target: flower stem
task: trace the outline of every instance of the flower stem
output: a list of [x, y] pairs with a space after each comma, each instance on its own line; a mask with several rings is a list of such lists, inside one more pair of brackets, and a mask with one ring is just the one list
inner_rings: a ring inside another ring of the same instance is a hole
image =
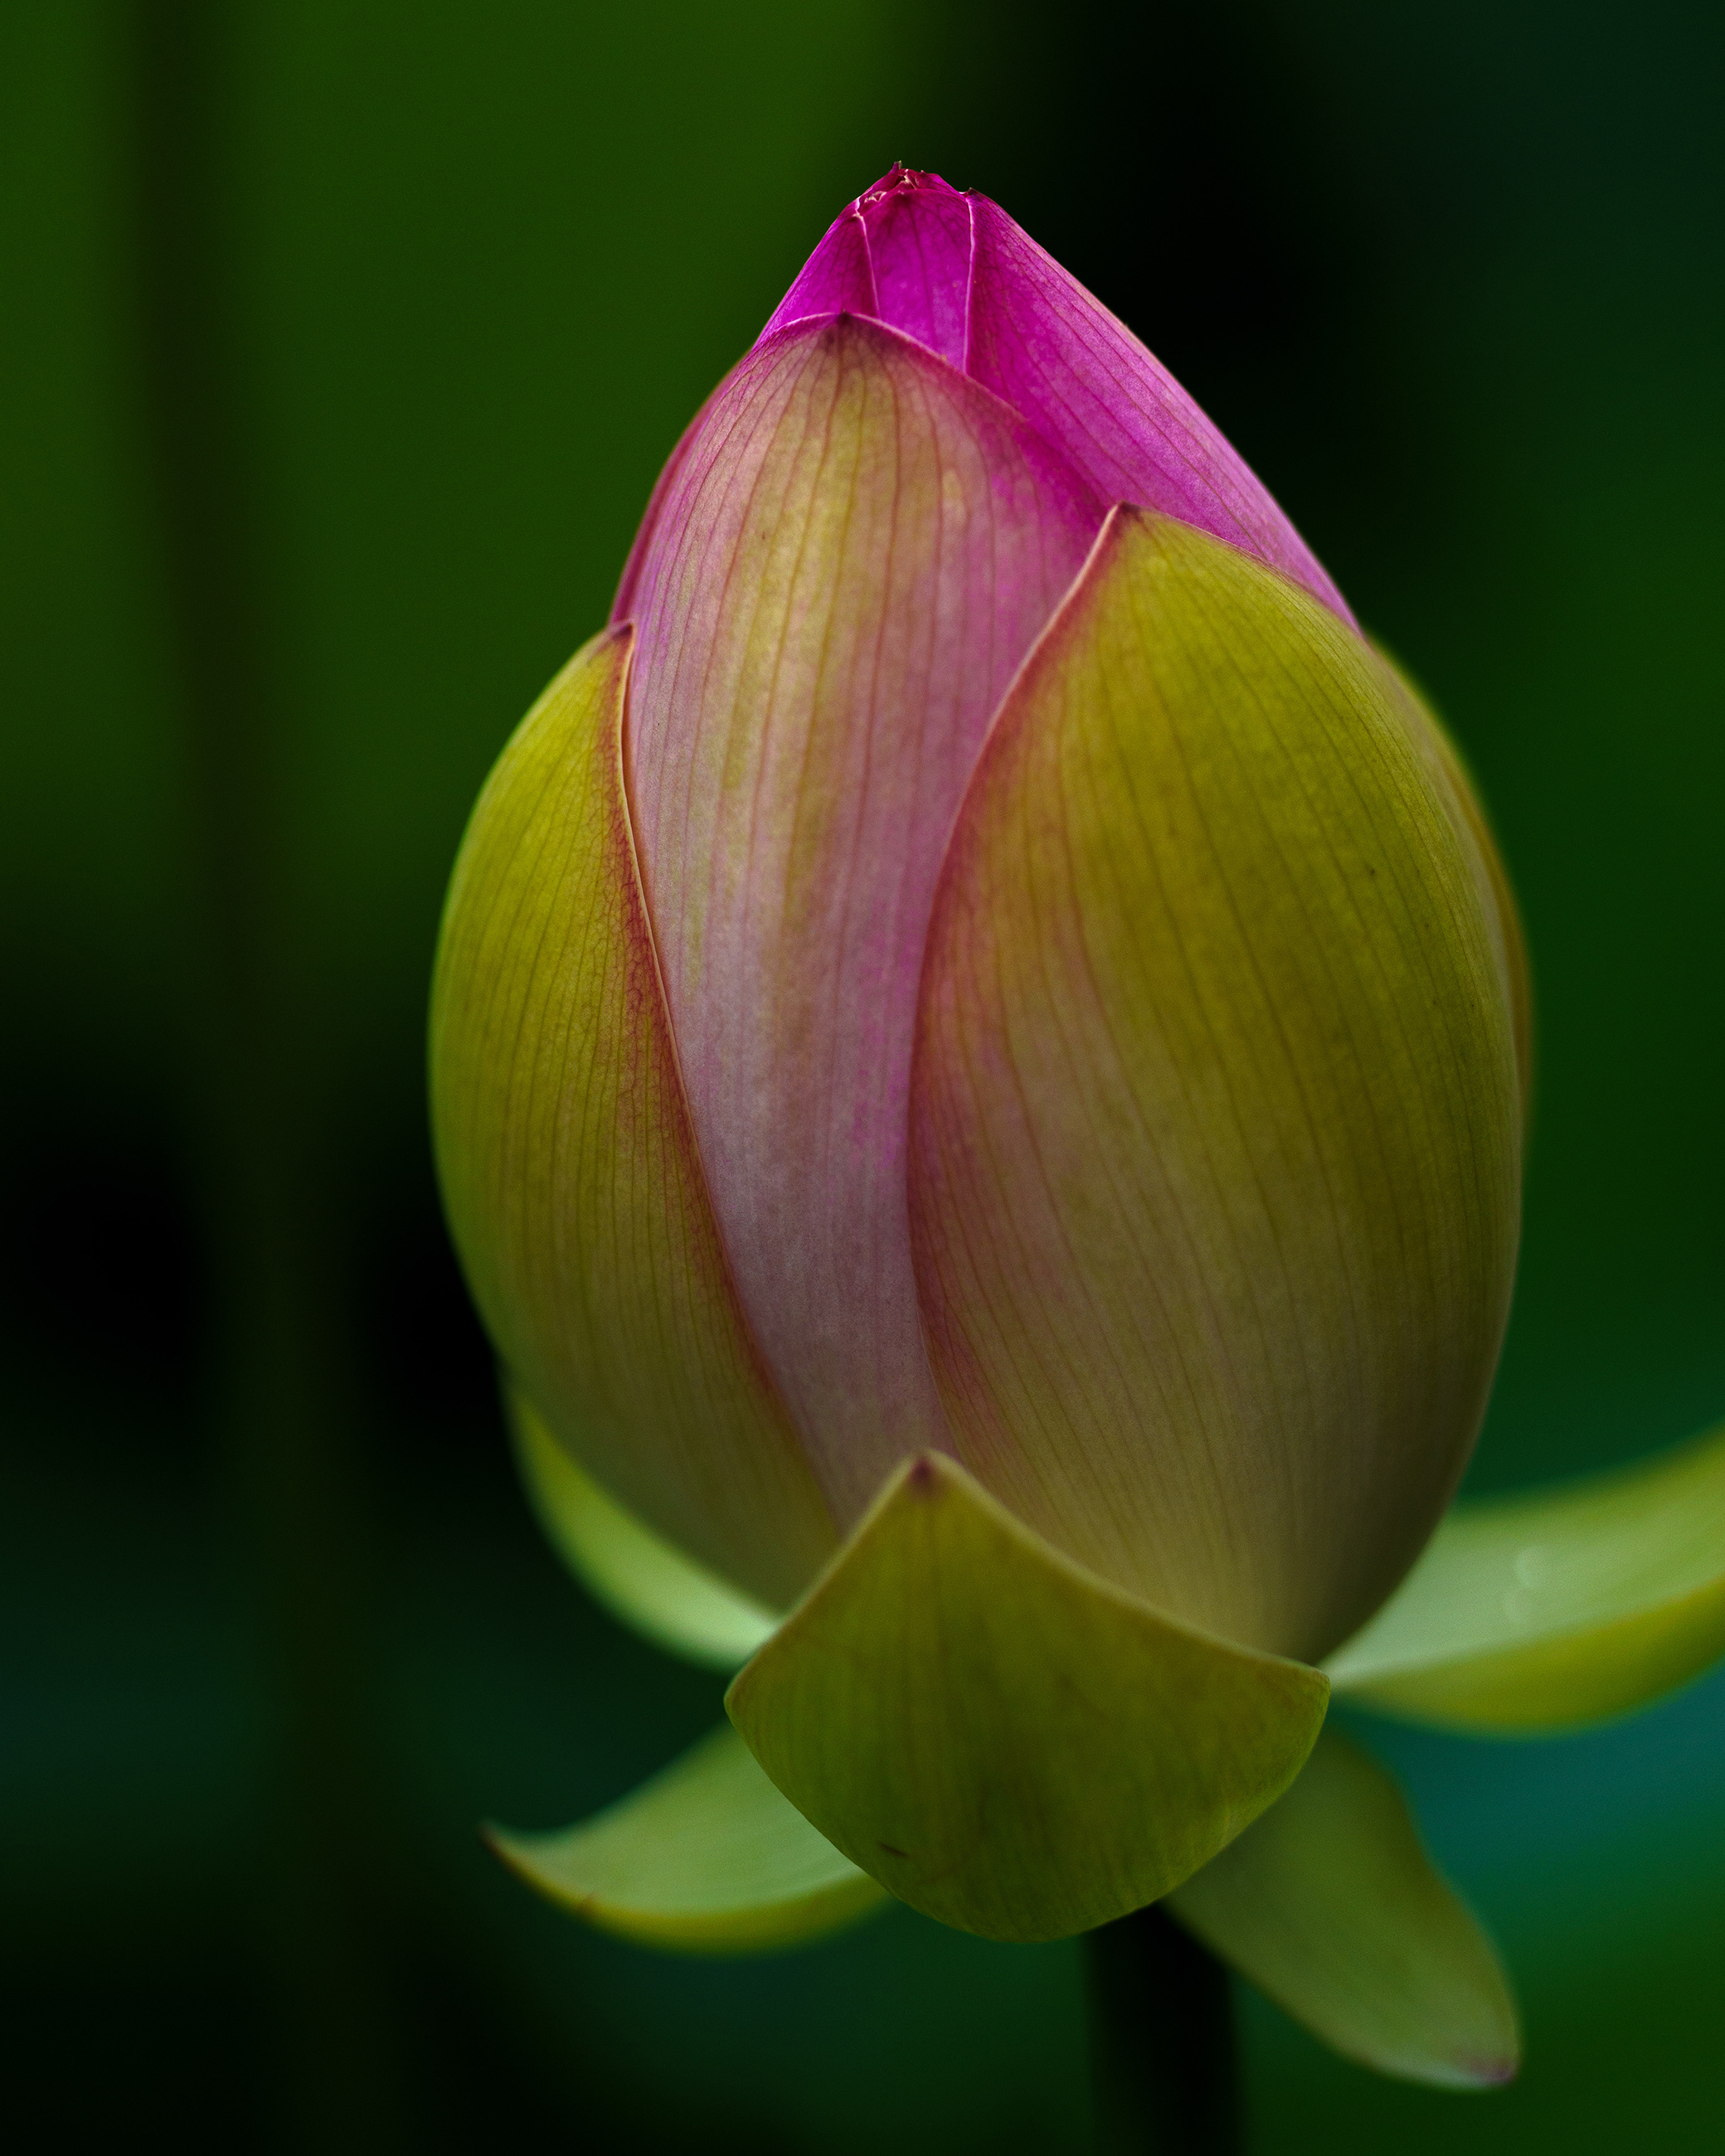
[[1157, 1904], [1089, 1933], [1086, 1945], [1099, 2149], [1106, 2156], [1235, 2156], [1243, 2148], [1230, 1980], [1227, 1970]]

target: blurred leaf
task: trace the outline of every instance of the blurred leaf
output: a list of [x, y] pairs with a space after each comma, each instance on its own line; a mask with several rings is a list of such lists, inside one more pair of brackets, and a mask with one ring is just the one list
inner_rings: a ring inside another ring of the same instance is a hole
[[1328, 1693], [1317, 1671], [1228, 1645], [1178, 1624], [1065, 1558], [1005, 1511], [954, 1460], [931, 1454], [906, 1463], [814, 1589], [732, 1684], [728, 1711], [771, 1777], [835, 1844], [913, 1907], [957, 1928], [1010, 1941], [1062, 1938], [1144, 1906], [1204, 1864], [1286, 1788], [1312, 1748]]
[[1388, 1712], [1454, 1727], [1508, 1733], [1559, 1728], [1628, 1711], [1694, 1677], [1725, 1652], [1725, 1426], [1689, 1444], [1632, 1466], [1544, 1490], [1457, 1506], [1394, 1598], [1326, 1666], [1337, 1690]]
[[656, 1947], [722, 1954], [764, 1951], [808, 1942], [848, 1923], [885, 1899], [881, 1891], [819, 1835], [769, 1782], [734, 1730], [722, 1724], [661, 1773], [597, 1817], [561, 1832], [531, 1835], [493, 1827], [488, 1837], [506, 1861], [547, 1897], [598, 1927]]
[[529, 1402], [514, 1386], [506, 1386], [506, 1399], [517, 1461], [533, 1508], [547, 1535], [578, 1578], [608, 1610], [666, 1651], [728, 1672], [739, 1667], [770, 1635], [780, 1620], [654, 1533], [593, 1481], [554, 1440]]
[[1326, 2043], [1362, 2064], [1405, 2079], [1450, 2087], [1488, 2086], [1512, 2078], [1520, 2059], [1516, 2010], [1495, 1952], [1471, 1915], [1430, 1861], [1400, 1791], [1382, 1768], [1334, 1730], [1326, 1730], [1292, 1789], [1214, 1861], [1168, 1897], [1168, 1907], [1184, 1925]]

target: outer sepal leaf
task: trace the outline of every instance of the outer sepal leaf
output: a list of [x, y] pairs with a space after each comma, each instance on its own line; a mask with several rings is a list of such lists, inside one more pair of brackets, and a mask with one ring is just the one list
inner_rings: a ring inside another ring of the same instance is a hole
[[633, 636], [625, 627], [595, 639], [573, 658], [516, 732], [485, 785], [464, 839], [447, 901], [434, 986], [430, 1049], [434, 1134], [446, 1212], [473, 1293], [495, 1344], [554, 1433], [634, 1511], [680, 1548], [768, 1600], [793, 1598], [833, 1546], [834, 1529], [738, 1301], [716, 1224], [690, 1119], [640, 880], [622, 772], [622, 728]]
[[1405, 1582], [1374, 1619], [1332, 1657], [1327, 1666], [1337, 1689], [1385, 1712], [1458, 1728], [1511, 1734], [1570, 1727], [1630, 1710], [1694, 1677], [1725, 1652], [1725, 1427], [1651, 1460], [1552, 1488], [1457, 1505]]
[[597, 1817], [559, 1833], [531, 1834], [491, 1828], [487, 1838], [511, 1867], [547, 1897], [595, 1926], [655, 1947], [710, 1953], [749, 1953], [805, 1943], [848, 1924], [885, 1900], [880, 1888], [833, 1848], [773, 1787], [732, 1729], [722, 1725], [664, 1771]]
[[508, 1387], [506, 1405], [517, 1462], [532, 1506], [548, 1537], [578, 1578], [608, 1610], [660, 1647], [695, 1662], [727, 1671], [738, 1668], [775, 1630], [779, 1616], [742, 1594], [658, 1536], [597, 1484], [555, 1440], [519, 1389]]
[[1334, 2050], [1379, 2071], [1438, 2086], [1487, 2087], [1512, 2077], [1519, 2058], [1516, 2010], [1497, 1954], [1472, 1916], [1430, 1862], [1399, 1790], [1381, 1767], [1336, 1732], [1327, 1729], [1291, 1789], [1217, 1857], [1168, 1897], [1168, 1907], [1185, 1926]]
[[1203, 1864], [1286, 1788], [1310, 1750], [1323, 1717], [1328, 1688], [1317, 1671], [1229, 1645], [1178, 1624], [1061, 1556], [1003, 1509], [955, 1461], [932, 1454], [905, 1464], [806, 1599], [732, 1683], [727, 1710], [773, 1780], [845, 1855], [914, 1907], [953, 1926], [1003, 1940], [1052, 1939], [1108, 1921], [1157, 1898]]

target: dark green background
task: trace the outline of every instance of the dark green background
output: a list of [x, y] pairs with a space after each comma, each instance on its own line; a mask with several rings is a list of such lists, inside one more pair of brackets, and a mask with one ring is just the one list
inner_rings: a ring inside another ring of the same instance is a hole
[[[1132, 6], [572, 4], [13, 3], [0, 17], [0, 629], [4, 703], [5, 1279], [0, 1977], [6, 2110], [32, 2148], [1065, 2151], [1086, 2133], [1076, 1952], [992, 1948], [901, 1913], [798, 1959], [721, 1966], [661, 1961], [582, 1933], [531, 1900], [476, 1844], [476, 1818], [556, 1824], [612, 1797], [712, 1719], [717, 1685], [665, 1663], [591, 1611], [536, 1540], [511, 1480], [480, 1343], [441, 1237], [425, 1155], [420, 1031], [439, 891], [471, 796], [520, 710], [598, 622], [658, 463], [839, 205], [896, 157], [993, 193], [1148, 339], [1267, 476], [1375, 631], [1423, 678], [1475, 761], [1526, 906], [1540, 1006], [1538, 1106], [1518, 1305], [1476, 1480], [1495, 1486], [1653, 1448], [1725, 1414], [1722, 579], [1725, 564], [1725, 76], [1717, 8], [1527, 0]], [[1623, 1727], [1538, 1748], [1475, 1746], [1373, 1729], [1414, 1790], [1435, 1846], [1505, 1943], [1527, 2007], [1528, 2066], [1510, 2093], [1466, 2099], [1399, 2089], [1334, 2063], [1266, 2007], [1245, 2009], [1255, 2150], [1682, 2150], [1718, 2145], [1725, 1681], [1715, 1679]]]

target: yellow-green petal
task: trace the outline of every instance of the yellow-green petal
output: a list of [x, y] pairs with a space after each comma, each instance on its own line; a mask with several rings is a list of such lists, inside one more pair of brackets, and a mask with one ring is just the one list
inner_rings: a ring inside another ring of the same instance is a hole
[[1725, 1653], [1725, 1426], [1650, 1460], [1548, 1488], [1457, 1505], [1396, 1595], [1327, 1665], [1337, 1689], [1385, 1712], [1456, 1728], [1509, 1734], [1561, 1729], [1625, 1712], [1696, 1676]]
[[523, 1394], [512, 1386], [506, 1389], [506, 1405], [519, 1470], [541, 1525], [572, 1571], [593, 1595], [616, 1617], [667, 1651], [700, 1664], [730, 1672], [740, 1666], [773, 1631], [780, 1618], [669, 1544], [613, 1498], [558, 1445]]
[[836, 1851], [774, 1788], [732, 1729], [723, 1724], [664, 1771], [595, 1818], [558, 1833], [536, 1834], [493, 1828], [487, 1837], [511, 1867], [547, 1897], [596, 1927], [655, 1947], [714, 1954], [749, 1953], [804, 1943], [844, 1927], [883, 1902], [882, 1890]]
[[1063, 1557], [1009, 1514], [951, 1459], [932, 1454], [905, 1464], [807, 1599], [735, 1680], [726, 1703], [733, 1720], [778, 1787], [848, 1856], [911, 1905], [945, 1922], [999, 1940], [1053, 1939], [1109, 1921], [1160, 1897], [1210, 1858], [1286, 1788], [1310, 1750], [1323, 1717], [1328, 1687], [1315, 1670], [1230, 1645], [1177, 1623]]
[[1482, 1413], [1507, 1314], [1519, 1224], [1520, 1110], [1509, 970], [1487, 875], [1427, 724], [1388, 667], [1329, 610], [1258, 562], [1183, 524], [1117, 507], [1076, 585], [1005, 700], [956, 826], [929, 934], [911, 1088], [911, 1217], [927, 1344], [960, 1458], [1021, 1518], [1097, 1571], [1208, 1630], [1275, 1652], [1315, 1659], [1345, 1639], [1411, 1565], [1450, 1497]]
[[1526, 942], [1517, 899], [1470, 767], [1447, 729], [1412, 685], [1386, 659], [1384, 664], [1404, 696], [1417, 724], [1428, 732], [1434, 751], [1441, 792], [1466, 854], [1475, 864], [1509, 1003], [1524, 1120], [1531, 1102], [1535, 1060], [1532, 983]]
[[1520, 2058], [1517, 2012], [1499, 1958], [1473, 1916], [1430, 1861], [1399, 1789], [1382, 1768], [1334, 1730], [1326, 1730], [1292, 1789], [1215, 1859], [1168, 1898], [1178, 1919], [1318, 2037], [1342, 2054], [1384, 2073], [1437, 2086], [1463, 2087], [1497, 2085], [1513, 2076]]
[[501, 1356], [562, 1447], [672, 1544], [769, 1604], [792, 1600], [832, 1548], [836, 1533], [737, 1303], [691, 1131], [635, 858], [622, 769], [622, 732], [632, 634], [625, 627], [594, 639], [572, 660], [516, 732], [485, 785], [460, 850], [447, 903], [434, 985], [430, 1054], [434, 1142], [447, 1216], [475, 1301]]

